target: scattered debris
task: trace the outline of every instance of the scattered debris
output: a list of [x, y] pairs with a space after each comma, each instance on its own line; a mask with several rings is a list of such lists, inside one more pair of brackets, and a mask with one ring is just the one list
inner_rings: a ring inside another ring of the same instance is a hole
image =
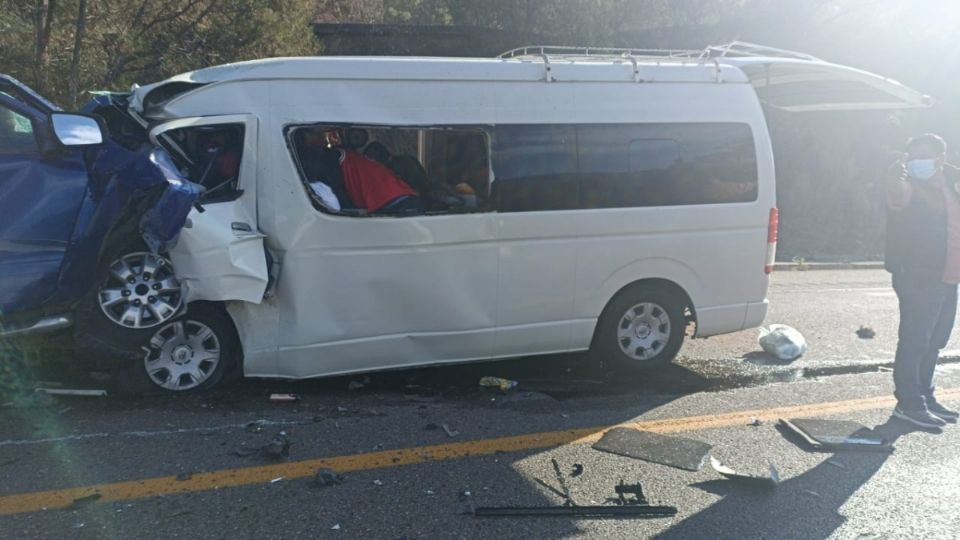
[[435, 494], [435, 492], [431, 489], [428, 489], [424, 490], [425, 495], [430, 496], [434, 496]]
[[884, 452], [893, 452], [893, 446], [886, 438], [879, 433], [853, 421], [839, 420], [807, 419], [780, 419], [778, 426], [783, 432], [793, 435], [812, 449], [819, 451], [859, 450], [872, 450]]
[[329, 528], [332, 530], [339, 530], [341, 529], [341, 525], [338, 523], [339, 524], [335, 524]]
[[517, 387], [520, 384], [516, 381], [498, 377], [488, 376], [480, 378], [479, 385], [483, 387], [498, 388], [501, 392], [505, 393]]
[[291, 444], [285, 431], [280, 431], [265, 445], [260, 449], [264, 455], [273, 459], [278, 459], [288, 457]]
[[[668, 517], [676, 515], [678, 511], [676, 507], [650, 505], [644, 494], [640, 483], [632, 484], [625, 484], [622, 479], [615, 488], [616, 498], [612, 499], [614, 505], [577, 506], [568, 498], [569, 503], [562, 506], [506, 507], [481, 507], [474, 510], [473, 514], [478, 517], [520, 517], [524, 516], [557, 517], [628, 518], [651, 518]], [[559, 470], [554, 459], [555, 466], [559, 475]]]
[[233, 454], [241, 458], [250, 456], [257, 453], [261, 451], [261, 447], [250, 447], [240, 446], [233, 451]]
[[750, 422], [748, 424], [749, 426], [753, 426], [755, 427], [760, 426], [764, 423], [758, 418], [754, 417], [755, 418], [751, 418]]
[[453, 430], [446, 424], [440, 424], [440, 426], [447, 435], [448, 437], [453, 438], [457, 436], [461, 432], [454, 430]]
[[573, 469], [570, 475], [570, 477], [574, 478], [580, 476], [584, 471], [584, 467], [581, 463], [576, 463], [573, 465]]
[[100, 389], [78, 389], [56, 388], [49, 388], [41, 387], [36, 389], [37, 392], [41, 392], [50, 395], [84, 396], [89, 397], [103, 397], [107, 396], [107, 391]]
[[458, 501], [460, 502], [464, 502], [468, 500], [472, 495], [472, 494], [469, 490], [465, 490], [458, 493]]
[[681, 437], [667, 436], [656, 433], [621, 427], [617, 427], [610, 430], [596, 443], [592, 447], [597, 450], [692, 471], [698, 471], [704, 464], [712, 447], [710, 444], [695, 440]]
[[180, 510], [168, 515], [168, 518], [180, 517], [181, 516], [192, 514], [193, 512], [192, 510], [184, 509], [185, 510]]
[[713, 469], [724, 477], [747, 487], [770, 489], [776, 488], [780, 482], [780, 475], [773, 463], [769, 463], [769, 476], [757, 476], [741, 473], [723, 465], [719, 460], [710, 455], [710, 462]]
[[84, 507], [89, 505], [97, 501], [103, 497], [100, 493], [94, 493], [92, 494], [74, 499], [68, 509], [75, 509]]
[[266, 423], [263, 419], [249, 422], [245, 426], [245, 430], [249, 433], [258, 433], [262, 432], [263, 428]]
[[337, 473], [330, 469], [322, 468], [317, 471], [314, 476], [312, 482], [312, 486], [319, 488], [342, 484], [346, 478], [344, 476]]
[[277, 477], [271, 480], [270, 481], [269, 483], [273, 484], [279, 482], [283, 480], [285, 478], [282, 476], [278, 477]]
[[270, 395], [269, 400], [274, 403], [278, 403], [295, 402], [300, 401], [300, 396], [296, 394], [286, 393], [275, 393]]
[[383, 486], [384, 484], [381, 480], [377, 479], [374, 479], [372, 483], [377, 486]]
[[791, 361], [796, 359], [803, 355], [807, 350], [807, 344], [802, 334], [798, 331], [790, 326], [779, 324], [772, 324], [767, 327], [760, 327], [758, 342], [762, 349], [782, 361]]
[[872, 339], [876, 336], [876, 332], [870, 327], [861, 325], [859, 329], [855, 332], [857, 336], [862, 339]]
[[176, 476], [176, 480], [179, 481], [186, 481], [191, 479], [192, 478], [192, 474], [188, 472], [181, 472]]
[[806, 489], [802, 489], [803, 492], [815, 497], [820, 498], [821, 498], [821, 495], [818, 493], [814, 491]]

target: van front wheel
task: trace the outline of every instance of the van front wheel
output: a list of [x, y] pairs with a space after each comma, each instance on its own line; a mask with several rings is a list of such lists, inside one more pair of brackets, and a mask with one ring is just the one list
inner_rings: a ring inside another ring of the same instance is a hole
[[638, 284], [622, 291], [608, 305], [599, 321], [592, 349], [598, 359], [616, 369], [628, 371], [644, 371], [668, 364], [677, 356], [684, 338], [686, 322], [683, 302], [674, 294], [662, 288], [645, 284]]

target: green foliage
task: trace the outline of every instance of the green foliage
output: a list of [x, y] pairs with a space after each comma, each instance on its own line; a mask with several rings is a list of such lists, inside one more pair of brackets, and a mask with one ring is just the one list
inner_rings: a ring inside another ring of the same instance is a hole
[[[318, 54], [319, 46], [310, 26], [315, 14], [316, 2], [312, 0], [235, 0], [228, 2], [213, 0], [98, 0], [86, 4], [76, 89], [123, 89], [135, 82], [150, 82], [178, 73], [216, 64], [269, 56]], [[77, 97], [69, 94], [69, 84], [75, 37], [80, 22], [78, 18], [80, 0], [0, 0], [0, 72], [11, 74], [64, 104], [73, 103]], [[37, 23], [39, 17], [49, 17], [49, 34], [44, 45], [43, 27]]]

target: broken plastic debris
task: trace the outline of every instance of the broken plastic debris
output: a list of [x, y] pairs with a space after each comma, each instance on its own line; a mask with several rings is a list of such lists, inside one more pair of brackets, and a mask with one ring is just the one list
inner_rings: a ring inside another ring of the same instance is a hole
[[821, 451], [856, 450], [869, 450], [885, 452], [893, 452], [893, 446], [883, 435], [856, 422], [843, 420], [803, 419], [780, 419], [779, 428], [789, 434], [793, 434], [812, 449]]
[[856, 332], [857, 336], [862, 339], [871, 339], [875, 337], [876, 333], [871, 327], [865, 326], [861, 326]]
[[459, 435], [459, 431], [453, 430], [446, 424], [441, 424], [440, 426], [443, 430], [448, 436], [448, 437], [453, 438]]
[[501, 392], [507, 392], [517, 387], [520, 384], [516, 381], [498, 377], [488, 376], [480, 378], [479, 385], [483, 387], [499, 388]]
[[286, 393], [275, 393], [271, 394], [269, 400], [275, 403], [292, 402], [296, 402], [300, 400], [300, 396], [296, 394]]
[[289, 456], [290, 442], [286, 432], [284, 431], [280, 431], [265, 445], [261, 449], [262, 453], [268, 457], [275, 459], [279, 459]]
[[619, 427], [610, 430], [596, 443], [591, 447], [597, 450], [692, 471], [698, 471], [703, 465], [706, 460], [712, 445], [703, 442], [687, 438], [663, 435], [656, 433], [627, 428]]
[[377, 486], [383, 486], [384, 484], [381, 480], [377, 479], [374, 479], [372, 483]]
[[570, 475], [570, 477], [577, 477], [581, 475], [584, 471], [584, 467], [581, 463], [576, 463], [573, 465], [573, 469]]
[[341, 528], [340, 524], [335, 524], [329, 528], [332, 530], [340, 530]]
[[341, 484], [345, 480], [344, 476], [337, 473], [330, 469], [322, 468], [315, 473], [312, 484], [315, 487], [326, 487]]
[[780, 475], [773, 463], [769, 463], [769, 476], [757, 476], [741, 473], [723, 465], [721, 462], [712, 456], [710, 456], [710, 462], [713, 469], [724, 477], [749, 487], [773, 489], [780, 483]]
[[791, 361], [796, 359], [803, 355], [807, 350], [807, 344], [802, 334], [798, 331], [790, 326], [779, 324], [772, 324], [767, 327], [760, 328], [758, 342], [762, 349], [782, 361]]
[[283, 480], [285, 478], [282, 476], [278, 477], [277, 477], [271, 480], [270, 481], [271, 484], [279, 482]]

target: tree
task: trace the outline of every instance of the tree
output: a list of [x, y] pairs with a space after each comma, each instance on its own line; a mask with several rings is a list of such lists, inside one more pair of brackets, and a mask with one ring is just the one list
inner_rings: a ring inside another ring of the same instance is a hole
[[318, 54], [319, 47], [310, 25], [316, 13], [316, 2], [312, 0], [236, 0], [229, 2], [214, 0], [103, 0], [88, 3], [84, 0], [0, 0], [0, 51], [0, 72], [11, 74], [61, 102], [73, 103], [84, 89], [123, 90], [135, 82], [143, 83], [210, 65], [268, 56]]

